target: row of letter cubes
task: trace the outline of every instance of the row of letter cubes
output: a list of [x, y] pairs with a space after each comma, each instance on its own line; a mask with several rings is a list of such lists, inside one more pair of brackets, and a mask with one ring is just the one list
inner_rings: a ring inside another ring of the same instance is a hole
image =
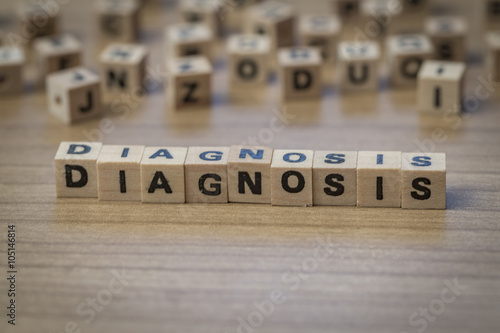
[[57, 197], [97, 197], [101, 200], [124, 201], [137, 201], [157, 203], [253, 203], [292, 206], [313, 206], [400, 207], [410, 209], [446, 209], [446, 175], [445, 154], [439, 153], [363, 152], [295, 150], [274, 150], [270, 148], [237, 146], [227, 147], [155, 147], [104, 145], [99, 143], [77, 142], [62, 142], [55, 157]]

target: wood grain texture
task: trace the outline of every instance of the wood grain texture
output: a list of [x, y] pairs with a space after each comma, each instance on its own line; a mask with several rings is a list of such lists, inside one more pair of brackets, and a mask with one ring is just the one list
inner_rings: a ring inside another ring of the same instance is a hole
[[[0, 332], [63, 332], [67, 323], [73, 320], [83, 332], [237, 332], [240, 317], [246, 319], [256, 311], [255, 303], [270, 299], [273, 290], [282, 290], [286, 298], [253, 332], [415, 332], [423, 326], [410, 326], [409, 319], [413, 313], [436, 303], [449, 280], [468, 287], [427, 326], [425, 332], [498, 332], [500, 328], [500, 136], [499, 87], [491, 97], [481, 102], [478, 110], [462, 117], [436, 118], [418, 115], [415, 90], [387, 90], [385, 70], [379, 93], [341, 95], [330, 70], [324, 69], [326, 85], [322, 102], [294, 102], [283, 109], [278, 100], [279, 89], [274, 80], [267, 89], [230, 92], [224, 52], [218, 48], [214, 84], [213, 110], [175, 113], [168, 110], [164, 88], [160, 84], [143, 97], [131, 100], [130, 106], [106, 111], [102, 140], [106, 144], [189, 146], [226, 146], [253, 143], [282, 149], [412, 151], [424, 150], [447, 153], [447, 211], [441, 211], [331, 207], [273, 207], [269, 205], [220, 204], [159, 205], [124, 202], [101, 202], [96, 199], [56, 199], [54, 157], [60, 141], [88, 141], [103, 125], [97, 120], [66, 127], [48, 113], [45, 93], [33, 83], [27, 84], [25, 95], [0, 99], [0, 192], [1, 252], [0, 307], [6, 306], [6, 225], [16, 223], [18, 255], [18, 326], [7, 325], [4, 314], [0, 322]], [[84, 41], [84, 65], [97, 70], [99, 49], [92, 7], [83, 1], [73, 1], [62, 8], [62, 28]], [[144, 24], [140, 40], [151, 47], [150, 65], [164, 69], [163, 28], [178, 19], [168, 2], [157, 3], [152, 0], [141, 14]], [[110, 284], [122, 270], [133, 277], [92, 320], [75, 312], [89, 298], [103, 297]], [[482, 64], [475, 64], [467, 74], [466, 95], [473, 95], [480, 82], [477, 77], [489, 74]], [[32, 54], [27, 55], [31, 62], [25, 79], [36, 82], [36, 72]], [[325, 259], [314, 261], [318, 250]]]

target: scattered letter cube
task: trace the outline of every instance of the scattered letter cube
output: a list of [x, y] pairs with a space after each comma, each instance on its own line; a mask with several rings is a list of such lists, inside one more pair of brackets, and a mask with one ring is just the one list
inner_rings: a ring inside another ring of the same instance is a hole
[[417, 95], [419, 111], [432, 113], [440, 115], [442, 114], [459, 113], [461, 112], [463, 93], [463, 85], [466, 67], [465, 63], [456, 62], [434, 61], [426, 61], [419, 72], [418, 79]]
[[63, 35], [43, 37], [35, 40], [35, 48], [40, 75], [41, 77], [45, 77], [48, 74], [58, 71], [79, 66], [81, 65], [82, 47], [80, 43], [77, 39], [70, 35]]
[[1, 46], [0, 49], [0, 95], [4, 95], [17, 94], [23, 92], [23, 67], [25, 63], [25, 58], [24, 53], [20, 47]]
[[279, 74], [283, 99], [302, 98], [320, 98], [322, 93], [322, 84], [321, 67], [322, 59], [319, 49], [308, 47], [297, 47], [281, 49], [278, 54], [279, 68]]
[[466, 42], [467, 24], [465, 20], [459, 17], [433, 17], [426, 20], [426, 32], [434, 45], [435, 51], [434, 59], [450, 61], [458, 61], [462, 62], [466, 60]]
[[98, 9], [99, 29], [101, 40], [105, 42], [117, 42], [132, 43], [136, 41], [139, 28], [139, 3], [135, 0], [100, 0], [98, 4]]
[[144, 89], [146, 73], [146, 64], [148, 53], [146, 47], [135, 44], [110, 44], [101, 54], [100, 59], [102, 75], [103, 78], [102, 83], [103, 90], [106, 95], [117, 95], [122, 93], [135, 94], [140, 94]]
[[101, 103], [100, 80], [98, 75], [83, 67], [79, 67], [54, 73], [49, 75], [46, 80], [47, 90], [48, 106], [51, 113], [67, 124], [94, 117], [101, 114], [102, 110]]
[[320, 49], [323, 60], [328, 61], [334, 59], [335, 52], [338, 42], [341, 25], [339, 18], [333, 15], [321, 14], [315, 15], [306, 15], [301, 17], [299, 23], [299, 33], [302, 45], [306, 46], [317, 47]]
[[211, 86], [212, 68], [208, 60], [204, 57], [186, 57], [172, 60], [169, 65], [170, 72], [169, 81], [169, 85], [170, 101], [175, 109], [198, 107], [208, 107], [211, 103]]
[[231, 82], [237, 84], [262, 84], [267, 82], [269, 66], [270, 48], [270, 41], [267, 36], [257, 35], [231, 35], [228, 40], [229, 63], [230, 69]]
[[192, 56], [204, 56], [211, 61], [214, 52], [212, 50], [214, 42], [213, 32], [204, 24], [182, 23], [167, 27], [166, 34], [169, 56], [170, 59]]
[[341, 42], [338, 47], [338, 65], [340, 85], [342, 90], [347, 92], [352, 91], [376, 91], [378, 87], [378, 74], [380, 55], [380, 48], [376, 42]]

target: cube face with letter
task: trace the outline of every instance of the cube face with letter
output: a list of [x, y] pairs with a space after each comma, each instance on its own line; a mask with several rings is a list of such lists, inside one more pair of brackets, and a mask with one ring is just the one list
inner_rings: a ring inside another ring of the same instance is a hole
[[118, 96], [123, 93], [134, 94], [141, 94], [144, 88], [146, 73], [146, 64], [148, 53], [146, 47], [136, 44], [127, 44], [115, 43], [109, 45], [100, 55], [101, 70], [103, 76], [102, 85], [105, 96]]
[[169, 77], [169, 88], [170, 100], [174, 109], [190, 108], [195, 107], [208, 107], [211, 103], [211, 88], [212, 68], [208, 60], [204, 57], [195, 56], [176, 59], [172, 60], [169, 65], [171, 75]]
[[43, 37], [36, 40], [34, 46], [36, 53], [38, 65], [41, 77], [44, 77], [48, 74], [58, 71], [81, 66], [82, 50], [81, 43], [74, 37], [67, 34], [62, 35]]
[[341, 25], [339, 18], [333, 15], [321, 14], [315, 15], [306, 15], [301, 17], [299, 23], [299, 33], [302, 45], [319, 48], [324, 61], [332, 61], [335, 57], [335, 52], [339, 37]]
[[227, 169], [229, 151], [230, 147], [189, 147], [185, 163], [186, 203], [228, 203], [228, 192]]
[[228, 184], [229, 202], [271, 204], [271, 164], [273, 153], [273, 149], [265, 147], [237, 146], [232, 146], [230, 149], [228, 163]]
[[46, 79], [48, 102], [50, 112], [64, 122], [68, 124], [87, 119], [92, 118], [102, 113], [101, 101], [100, 82], [99, 76], [84, 67], [79, 67], [57, 72], [49, 75]]
[[380, 48], [376, 42], [341, 42], [338, 47], [338, 56], [339, 82], [342, 90], [347, 92], [370, 91], [376, 91], [378, 87], [378, 72], [380, 56]]
[[273, 51], [283, 47], [291, 47], [294, 43], [295, 12], [291, 6], [285, 3], [276, 1], [266, 1], [261, 4], [257, 4], [250, 9], [248, 16], [248, 25], [246, 29], [247, 33], [267, 35], [271, 41], [271, 48]]
[[118, 42], [131, 43], [136, 41], [139, 28], [139, 4], [134, 0], [123, 0], [119, 1], [113, 0], [99, 0], [97, 7], [99, 21], [98, 24], [101, 39], [106, 42]]
[[102, 148], [97, 161], [98, 187], [98, 196], [99, 200], [116, 201], [141, 201], [141, 178], [140, 165], [145, 146], [105, 145]]
[[319, 49], [307, 47], [297, 47], [293, 48], [286, 48], [279, 51], [278, 57], [280, 68], [279, 72], [283, 99], [306, 98], [320, 98], [322, 93], [321, 61], [322, 61]]
[[401, 152], [358, 152], [357, 180], [358, 191], [357, 198], [357, 205], [360, 207], [388, 207], [401, 208]]
[[402, 208], [407, 209], [439, 209], [444, 210], [446, 207], [446, 158], [444, 153], [403, 153], [402, 158]]
[[271, 168], [271, 196], [272, 194], [271, 204], [281, 206], [313, 206], [313, 182], [312, 171], [314, 151], [310, 150], [274, 150]]
[[417, 83], [417, 79], [419, 71], [424, 61], [432, 58], [434, 54], [434, 48], [431, 41], [427, 36], [418, 34], [408, 34], [406, 35], [398, 35], [390, 37], [387, 42], [387, 50], [390, 67], [390, 76], [391, 82], [394, 88], [405, 87], [415, 87]]
[[21, 48], [8, 46], [0, 47], [0, 95], [17, 94], [23, 92], [23, 67], [25, 63], [25, 58], [24, 53]]
[[[222, 27], [223, 13], [218, 13], [224, 9], [217, 6], [225, 6], [227, 3], [221, 4], [217, 4], [219, 3], [212, 0], [184, 0], [180, 2], [180, 10], [182, 14], [183, 20], [190, 23], [200, 23], [204, 24], [210, 28], [215, 36], [221, 35], [223, 31]], [[219, 14], [222, 16], [219, 19]]]
[[185, 203], [185, 183], [184, 164], [187, 153], [187, 148], [183, 147], [146, 147], [141, 161], [141, 182], [142, 202], [155, 203]]
[[97, 169], [96, 164], [102, 145], [101, 143], [85, 142], [61, 142], [55, 157], [55, 163], [56, 185], [57, 197], [98, 198], [97, 183]]
[[426, 61], [419, 72], [417, 89], [418, 105], [420, 111], [439, 115], [446, 114], [461, 113], [463, 93], [463, 88], [466, 66], [464, 63], [457, 62], [435, 61]]
[[168, 27], [166, 31], [166, 35], [169, 55], [171, 59], [193, 56], [205, 56], [207, 59], [212, 60], [213, 54], [212, 47], [213, 49], [214, 40], [213, 33], [208, 26], [202, 24], [183, 23], [177, 24]]
[[426, 22], [426, 32], [434, 45], [435, 53], [434, 59], [449, 61], [458, 61], [462, 62], [466, 61], [466, 44], [467, 22], [463, 19], [459, 17], [447, 16], [449, 17], [435, 17], [429, 18]]
[[315, 151], [314, 155], [313, 172], [313, 202], [315, 206], [356, 206], [357, 200], [357, 152], [329, 151]]
[[259, 84], [263, 84], [267, 82], [269, 68], [270, 46], [270, 41], [269, 37], [261, 35], [233, 35], [228, 38], [228, 50], [230, 58], [230, 69], [231, 83], [242, 85]]

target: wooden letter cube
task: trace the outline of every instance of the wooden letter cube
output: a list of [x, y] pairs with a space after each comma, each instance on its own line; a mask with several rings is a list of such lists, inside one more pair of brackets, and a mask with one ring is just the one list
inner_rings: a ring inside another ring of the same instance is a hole
[[58, 71], [79, 66], [81, 65], [82, 47], [80, 43], [77, 39], [70, 35], [65, 34], [56, 36], [44, 37], [35, 40], [35, 48], [40, 75], [43, 79], [48, 74]]
[[132, 94], [139, 94], [144, 90], [144, 86], [146, 75], [146, 64], [148, 53], [146, 47], [135, 44], [111, 44], [100, 55], [101, 70], [103, 76], [102, 85], [104, 93], [109, 96], [116, 96], [123, 93]]
[[387, 42], [387, 51], [390, 69], [390, 77], [393, 87], [415, 87], [416, 85], [418, 73], [422, 64], [426, 60], [431, 59], [434, 54], [434, 48], [429, 38], [425, 35], [411, 34], [406, 35], [398, 35], [390, 37]]
[[229, 202], [271, 204], [271, 165], [273, 149], [264, 147], [231, 146], [229, 154], [227, 171], [228, 173], [228, 184]]
[[187, 148], [179, 147], [146, 147], [144, 151], [141, 163], [141, 180], [142, 202], [153, 203], [185, 203], [185, 183], [184, 164], [187, 153]]
[[378, 74], [380, 55], [380, 48], [376, 42], [341, 42], [338, 47], [338, 58], [339, 78], [341, 89], [347, 92], [352, 91], [376, 91], [378, 87]]
[[273, 154], [273, 158], [271, 166], [271, 201], [272, 205], [287, 206], [313, 206], [313, 182], [312, 171], [314, 152], [310, 150], [275, 150]]
[[24, 53], [21, 48], [15, 47], [4, 46], [0, 48], [0, 95], [8, 95], [21, 93], [23, 90], [23, 67], [25, 63], [25, 58]]
[[486, 0], [485, 3], [486, 25], [486, 29], [491, 30], [496, 30], [500, 29], [500, 0]]
[[360, 207], [390, 207], [401, 208], [401, 161], [402, 157], [401, 152], [358, 152], [357, 179], [357, 205]]
[[250, 34], [259, 34], [268, 35], [271, 40], [271, 47], [273, 51], [283, 47], [291, 47], [294, 43], [294, 36], [295, 14], [293, 7], [283, 2], [271, 1], [267, 1], [260, 4], [255, 5], [250, 9], [246, 32]]
[[255, 35], [231, 35], [228, 40], [229, 61], [231, 82], [237, 84], [263, 84], [267, 82], [269, 67], [270, 45], [270, 41], [267, 36]]
[[61, 142], [58, 150], [55, 156], [55, 172], [57, 197], [98, 198], [97, 183], [97, 168], [96, 164], [102, 145], [101, 143], [85, 142]]
[[308, 47], [297, 47], [281, 49], [278, 54], [279, 68], [279, 74], [283, 99], [300, 98], [320, 98], [322, 94], [322, 86], [321, 65], [322, 61], [319, 49]]
[[214, 36], [218, 36], [222, 34], [222, 24], [221, 19], [224, 19], [224, 17], [219, 18], [219, 14], [222, 15], [224, 14], [217, 11], [222, 11], [223, 6], [225, 6], [227, 1], [223, 3], [214, 2], [213, 0], [184, 0], [180, 2], [180, 9], [184, 21], [190, 23], [202, 23], [209, 27], [213, 31]]
[[182, 23], [180, 24], [173, 25], [167, 28], [166, 35], [169, 58], [178, 58], [190, 56], [204, 56], [210, 60], [213, 58], [213, 49], [214, 40], [213, 33], [207, 25], [203, 24]]
[[488, 73], [491, 74], [491, 78], [492, 82], [500, 82], [500, 31], [496, 31], [494, 32], [490, 32], [486, 34], [486, 43], [488, 48], [487, 51], [486, 62]]
[[185, 163], [186, 203], [228, 203], [228, 197], [227, 162], [228, 164], [229, 147], [189, 147]]
[[465, 20], [459, 17], [433, 17], [426, 20], [426, 32], [434, 45], [435, 51], [434, 59], [452, 61], [457, 61], [464, 62], [466, 59], [466, 42], [467, 24]]
[[19, 1], [15, 3], [20, 3], [17, 12], [19, 17], [20, 29], [20, 36], [28, 36], [33, 39], [46, 36], [58, 34], [60, 6], [57, 2], [29, 0], [31, 1]]
[[140, 166], [145, 146], [126, 146], [104, 145], [102, 148], [97, 161], [98, 187], [98, 196], [99, 200], [114, 201], [141, 201], [141, 173]]
[[340, 17], [342, 20], [344, 27], [351, 26], [357, 23], [360, 15], [360, 0], [333, 0], [333, 13]]
[[54, 73], [49, 75], [46, 80], [47, 90], [48, 106], [51, 113], [67, 124], [94, 117], [102, 113], [101, 101], [100, 82], [99, 76], [84, 67], [79, 67]]
[[118, 1], [114, 0], [100, 0], [97, 7], [99, 23], [98, 23], [101, 40], [105, 42], [115, 42], [132, 43], [136, 41], [139, 28], [139, 5], [136, 0], [122, 0]]
[[444, 153], [403, 153], [402, 158], [402, 208], [409, 209], [446, 209], [446, 165]]
[[463, 85], [466, 67], [465, 63], [438, 61], [426, 61], [419, 72], [418, 79], [417, 95], [418, 101], [418, 106], [420, 111], [438, 114], [460, 113], [461, 109], [463, 93]]
[[208, 107], [211, 103], [211, 86], [212, 68], [208, 60], [204, 57], [186, 57], [172, 60], [169, 65], [170, 72], [169, 81], [169, 85], [170, 101], [175, 109], [198, 107]]
[[311, 46], [320, 48], [322, 57], [326, 61], [333, 60], [339, 37], [341, 25], [339, 18], [335, 16], [326, 14], [318, 14], [316, 15], [306, 15], [301, 17], [299, 23], [299, 32], [301, 44], [305, 46]]
[[357, 152], [315, 151], [314, 155], [313, 170], [313, 204], [316, 206], [356, 206], [357, 202]]

